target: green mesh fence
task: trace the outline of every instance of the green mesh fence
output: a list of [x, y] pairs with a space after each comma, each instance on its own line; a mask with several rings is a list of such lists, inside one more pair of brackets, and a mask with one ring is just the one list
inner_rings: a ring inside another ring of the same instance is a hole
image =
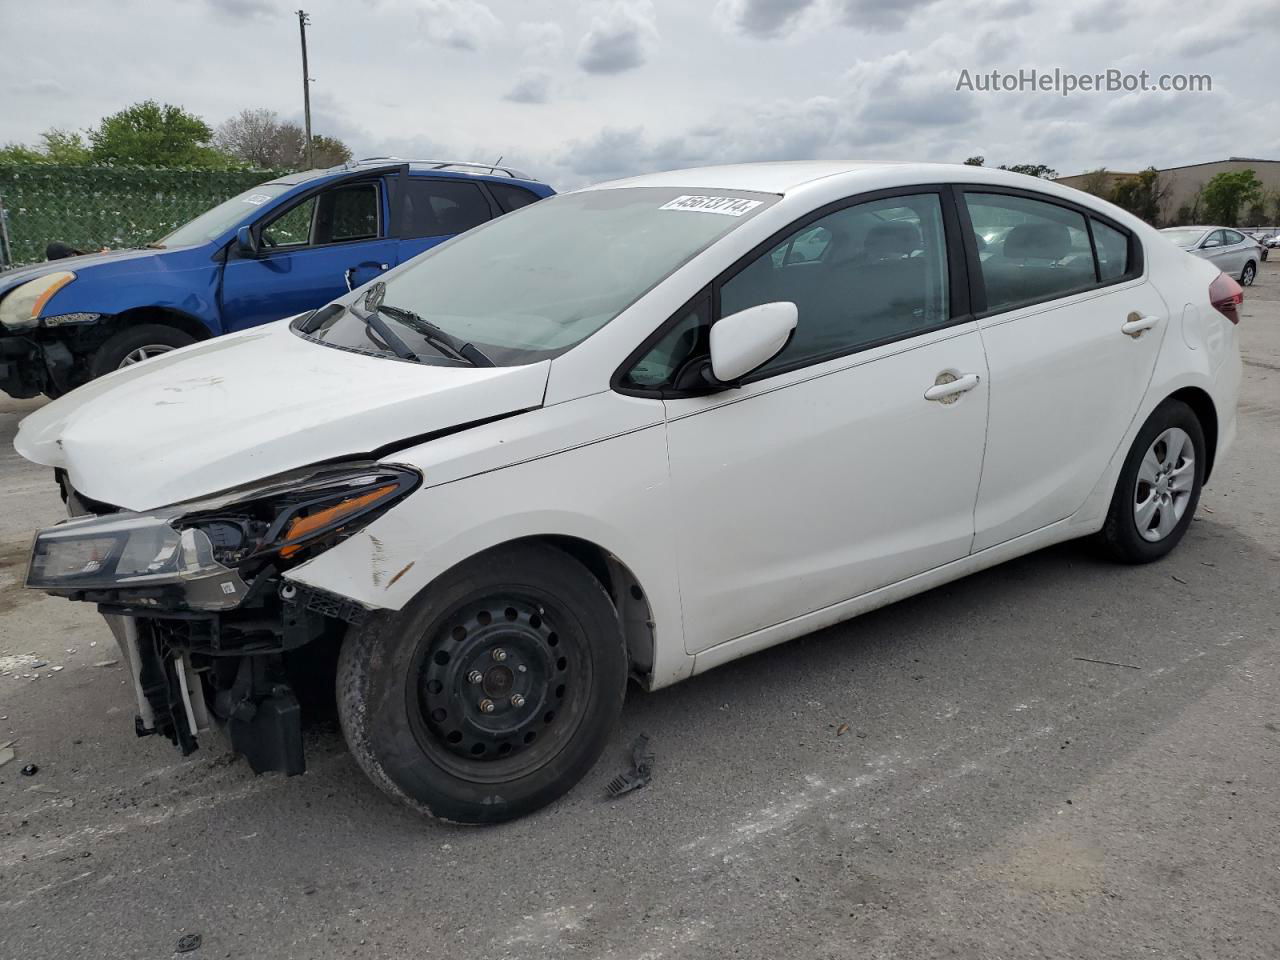
[[54, 240], [82, 250], [146, 246], [217, 203], [277, 176], [278, 171], [241, 171], [37, 165], [0, 165], [0, 194], [10, 249], [8, 265], [38, 262], [45, 258], [45, 245]]

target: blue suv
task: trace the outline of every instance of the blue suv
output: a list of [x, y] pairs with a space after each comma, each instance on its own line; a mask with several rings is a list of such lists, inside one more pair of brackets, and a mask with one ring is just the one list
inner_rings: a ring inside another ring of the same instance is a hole
[[472, 163], [374, 158], [327, 170], [306, 171], [265, 183], [208, 210], [148, 248], [74, 257], [0, 273], [0, 388], [12, 397], [55, 396], [105, 373], [189, 343], [314, 309], [456, 234], [554, 193], [548, 186], [508, 168]]

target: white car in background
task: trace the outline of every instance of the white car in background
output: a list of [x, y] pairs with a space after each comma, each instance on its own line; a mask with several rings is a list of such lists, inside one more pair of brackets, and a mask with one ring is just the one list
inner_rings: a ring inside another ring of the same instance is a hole
[[1243, 286], [1251, 286], [1256, 277], [1259, 263], [1265, 259], [1265, 251], [1261, 242], [1235, 229], [1210, 226], [1167, 227], [1159, 232], [1178, 247], [1194, 255], [1211, 262], [1223, 272], [1238, 279]]
[[27, 586], [94, 604], [113, 619], [135, 679], [139, 732], [161, 732], [189, 752], [208, 723], [222, 723], [253, 768], [300, 772], [305, 762], [291, 664], [336, 662], [339, 715], [355, 760], [382, 790], [419, 810], [458, 822], [495, 822], [528, 813], [565, 793], [592, 767], [615, 729], [628, 679], [655, 690], [751, 653], [1060, 541], [1093, 535], [1120, 562], [1149, 563], [1172, 550], [1190, 525], [1202, 487], [1236, 435], [1240, 287], [1211, 264], [1189, 259], [1143, 222], [1092, 196], [1024, 175], [960, 165], [798, 163], [714, 167], [655, 174], [553, 197], [471, 230], [316, 311], [176, 351], [95, 380], [26, 417], [14, 444], [24, 457], [55, 469], [76, 519], [37, 533]]

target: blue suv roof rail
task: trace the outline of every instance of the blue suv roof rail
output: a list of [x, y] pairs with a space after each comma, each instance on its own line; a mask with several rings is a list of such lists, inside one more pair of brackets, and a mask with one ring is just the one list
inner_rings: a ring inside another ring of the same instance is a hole
[[352, 161], [344, 166], [353, 169], [365, 164], [392, 162], [399, 161], [412, 164], [418, 164], [439, 170], [447, 170], [459, 167], [461, 172], [483, 172], [493, 175], [500, 174], [515, 179], [537, 181], [533, 177], [518, 170], [495, 163], [413, 158], [404, 158], [393, 156], [374, 156]]

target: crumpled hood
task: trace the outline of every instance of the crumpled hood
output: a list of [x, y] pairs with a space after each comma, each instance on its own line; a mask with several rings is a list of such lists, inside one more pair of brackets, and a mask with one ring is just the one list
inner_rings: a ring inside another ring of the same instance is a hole
[[349, 352], [307, 341], [289, 329], [287, 320], [197, 344], [102, 377], [46, 405], [23, 420], [13, 446], [22, 456], [37, 463], [65, 468], [74, 487], [89, 498], [134, 510], [145, 510], [191, 499], [333, 458], [360, 455], [409, 438], [542, 405], [551, 361], [526, 366], [483, 368], [423, 365]]
[[83, 271], [99, 265], [161, 255], [164, 251], [157, 249], [128, 249], [96, 254], [90, 254], [60, 259], [0, 272], [0, 296], [18, 285], [52, 272], [71, 271], [79, 274]]

